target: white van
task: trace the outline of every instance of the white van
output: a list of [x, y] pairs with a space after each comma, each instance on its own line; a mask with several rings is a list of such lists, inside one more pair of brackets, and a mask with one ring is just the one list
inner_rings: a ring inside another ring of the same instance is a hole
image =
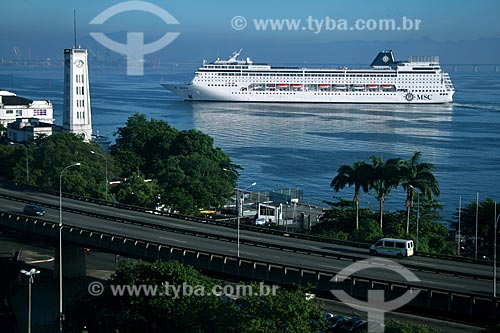
[[377, 255], [377, 254], [384, 255], [395, 256], [398, 258], [413, 256], [414, 252], [414, 242], [411, 240], [396, 239], [388, 238], [379, 239], [375, 244], [370, 247], [370, 253]]

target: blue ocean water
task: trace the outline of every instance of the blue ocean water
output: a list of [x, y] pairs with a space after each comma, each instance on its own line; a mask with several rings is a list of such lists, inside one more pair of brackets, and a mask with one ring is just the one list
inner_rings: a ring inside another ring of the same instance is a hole
[[[394, 157], [409, 158], [414, 151], [422, 151], [424, 161], [434, 163], [441, 190], [439, 201], [444, 205], [443, 220], [450, 221], [461, 196], [463, 204], [475, 201], [477, 191], [481, 201], [488, 196], [500, 200], [500, 73], [492, 66], [479, 66], [476, 72], [472, 66], [444, 67], [450, 74], [456, 90], [453, 103], [446, 105], [379, 105], [267, 104], [184, 102], [160, 86], [161, 80], [182, 82], [190, 80], [198, 64], [167, 64], [157, 68], [146, 68], [144, 76], [137, 77], [127, 76], [124, 68], [109, 68], [95, 67], [90, 69], [91, 99], [94, 133], [112, 136], [116, 129], [124, 125], [128, 117], [137, 112], [168, 121], [171, 125], [180, 129], [196, 128], [212, 136], [216, 144], [229, 154], [235, 163], [244, 167], [240, 179], [241, 186], [256, 182], [255, 190], [264, 190], [286, 188], [301, 188], [307, 198], [317, 202], [331, 199], [334, 194], [351, 199], [353, 192], [350, 188], [336, 194], [328, 187], [339, 166], [378, 155], [386, 159]], [[62, 124], [62, 93], [63, 75], [61, 67], [26, 67], [0, 66], [0, 88], [14, 90], [21, 96], [33, 99], [50, 99], [54, 104], [56, 123]], [[404, 194], [398, 188], [390, 194], [385, 204], [390, 209], [404, 209]], [[377, 201], [369, 193], [362, 196], [361, 206], [378, 207]]]

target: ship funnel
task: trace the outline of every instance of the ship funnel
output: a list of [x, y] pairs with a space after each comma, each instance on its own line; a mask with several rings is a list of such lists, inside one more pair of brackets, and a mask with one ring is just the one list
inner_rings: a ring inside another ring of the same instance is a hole
[[375, 59], [373, 61], [370, 66], [374, 67], [375, 66], [392, 66], [396, 64], [392, 50], [384, 50], [380, 52], [379, 52]]

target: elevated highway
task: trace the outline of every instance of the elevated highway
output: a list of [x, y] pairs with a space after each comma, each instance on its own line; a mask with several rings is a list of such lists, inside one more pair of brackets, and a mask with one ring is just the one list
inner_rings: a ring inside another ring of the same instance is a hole
[[[278, 283], [309, 283], [326, 293], [335, 286], [329, 280], [341, 270], [356, 261], [373, 258], [373, 268], [357, 272], [351, 280], [350, 291], [362, 297], [363, 290], [371, 288], [386, 289], [393, 298], [407, 289], [422, 290], [412, 306], [432, 311], [453, 312], [479, 318], [496, 319], [498, 315], [498, 300], [492, 297], [493, 275], [492, 266], [479, 264], [417, 256], [394, 261], [413, 271], [420, 281], [410, 283], [380, 264], [365, 248], [311, 240], [294, 238], [292, 234], [272, 234], [242, 229], [240, 236], [241, 243], [240, 258], [236, 257], [236, 232], [234, 228], [206, 223], [192, 219], [181, 219], [106, 206], [88, 202], [64, 198], [63, 203], [63, 241], [83, 246], [99, 248], [114, 253], [151, 259], [175, 259], [202, 269], [246, 279], [255, 279]], [[0, 217], [2, 226], [24, 232], [32, 232], [57, 240], [59, 217], [59, 197], [37, 192], [0, 189]], [[41, 219], [33, 219], [22, 216], [22, 209], [26, 202], [37, 202], [46, 208], [46, 215]]]

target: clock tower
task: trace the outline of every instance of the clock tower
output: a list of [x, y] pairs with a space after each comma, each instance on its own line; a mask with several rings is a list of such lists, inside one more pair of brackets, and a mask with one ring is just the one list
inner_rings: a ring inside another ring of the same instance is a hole
[[63, 114], [63, 129], [72, 133], [78, 134], [83, 136], [84, 141], [90, 141], [92, 136], [91, 108], [90, 101], [89, 79], [87, 58], [87, 50], [79, 48], [64, 49], [64, 91]]

